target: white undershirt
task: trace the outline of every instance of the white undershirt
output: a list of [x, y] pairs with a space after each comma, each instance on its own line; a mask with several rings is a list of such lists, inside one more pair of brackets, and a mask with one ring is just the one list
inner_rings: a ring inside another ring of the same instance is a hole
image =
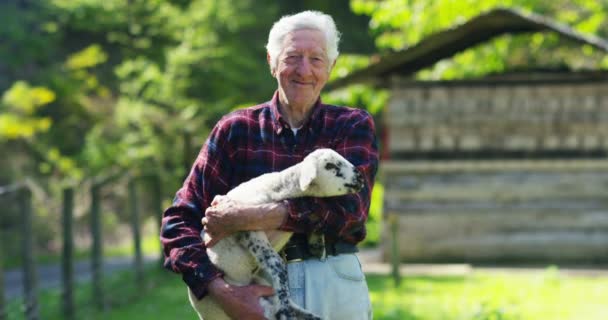
[[297, 128], [291, 128], [292, 132], [293, 130], [294, 136], [296, 136], [299, 129], [301, 129], [301, 126]]

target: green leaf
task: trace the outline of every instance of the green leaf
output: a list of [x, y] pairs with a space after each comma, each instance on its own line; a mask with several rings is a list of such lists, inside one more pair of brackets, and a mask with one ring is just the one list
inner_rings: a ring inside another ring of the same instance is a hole
[[107, 54], [103, 50], [101, 46], [97, 44], [88, 46], [84, 49], [69, 56], [66, 62], [66, 66], [70, 69], [76, 70], [77, 69], [81, 69], [93, 67], [107, 61]]
[[2, 103], [10, 107], [14, 111], [26, 115], [31, 115], [40, 107], [48, 104], [54, 101], [56, 97], [54, 92], [44, 87], [31, 87], [27, 82], [21, 81], [17, 81], [12, 85], [10, 89], [5, 92], [2, 98]]

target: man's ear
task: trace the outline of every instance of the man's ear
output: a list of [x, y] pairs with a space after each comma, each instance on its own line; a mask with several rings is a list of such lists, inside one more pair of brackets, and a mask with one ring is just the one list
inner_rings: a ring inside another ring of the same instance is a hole
[[274, 78], [275, 76], [275, 72], [271, 62], [271, 59], [269, 54], [267, 51], [267, 61], [270, 68], [271, 74]]
[[308, 189], [317, 175], [317, 170], [314, 161], [306, 161], [306, 160], [302, 163], [300, 175], [299, 184], [301, 190], [304, 191], [308, 190]]

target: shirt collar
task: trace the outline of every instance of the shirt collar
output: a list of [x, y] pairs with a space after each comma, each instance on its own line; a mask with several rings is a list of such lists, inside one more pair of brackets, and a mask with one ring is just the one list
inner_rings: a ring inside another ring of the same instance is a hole
[[[290, 127], [286, 119], [282, 115], [279, 110], [279, 104], [280, 106], [278, 89], [274, 94], [269, 104], [273, 120], [273, 128], [276, 133], [279, 134], [285, 129], [289, 129]], [[313, 107], [313, 110], [309, 119], [302, 125], [301, 129], [309, 127], [310, 123], [314, 122], [318, 118], [321, 111], [323, 105], [319, 96]]]

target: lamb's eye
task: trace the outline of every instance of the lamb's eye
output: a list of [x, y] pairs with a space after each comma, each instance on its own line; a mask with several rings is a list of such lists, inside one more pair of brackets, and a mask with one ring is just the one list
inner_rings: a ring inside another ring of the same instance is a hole
[[326, 163], [325, 169], [329, 170], [338, 169], [338, 166], [333, 163]]

